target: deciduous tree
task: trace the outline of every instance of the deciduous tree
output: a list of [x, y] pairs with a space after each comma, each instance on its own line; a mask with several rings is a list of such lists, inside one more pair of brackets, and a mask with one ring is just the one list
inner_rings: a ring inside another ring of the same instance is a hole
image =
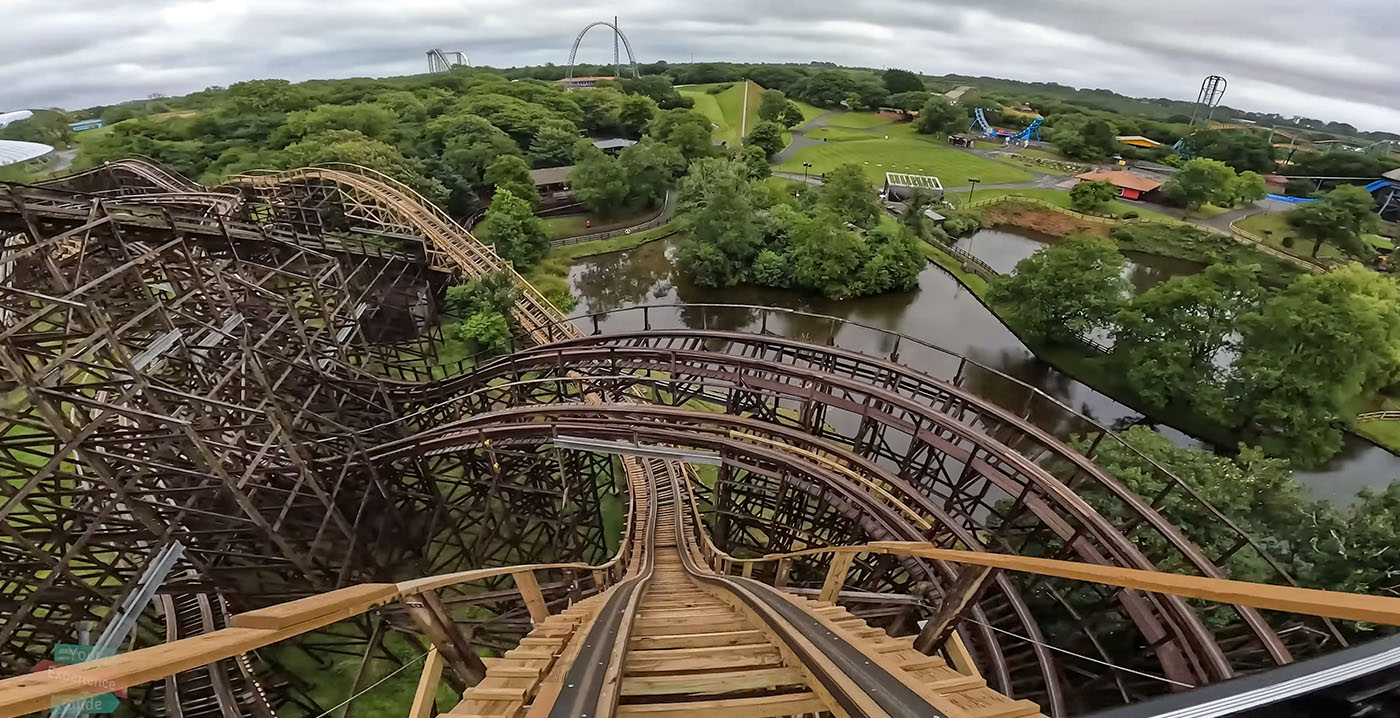
[[757, 218], [754, 192], [747, 168], [740, 162], [722, 158], [706, 158], [695, 162], [679, 186], [678, 221], [684, 233], [677, 252], [677, 267], [700, 286], [713, 287], [733, 286], [748, 279], [761, 246], [762, 236]]
[[640, 138], [658, 112], [657, 103], [649, 97], [642, 95], [628, 95], [623, 98], [618, 111], [618, 118], [621, 124], [625, 135], [633, 139]]
[[1235, 364], [1235, 423], [1273, 455], [1291, 457], [1304, 465], [1314, 465], [1340, 450], [1344, 422], [1353, 415], [1362, 393], [1393, 382], [1400, 364], [1400, 287], [1391, 279], [1354, 264], [1323, 274], [1304, 276], [1239, 321], [1241, 349]]
[[881, 213], [878, 197], [866, 177], [862, 168], [854, 164], [843, 164], [827, 174], [825, 181], [818, 193], [818, 204], [830, 210], [840, 220], [865, 228], [873, 228], [878, 221]]
[[1118, 314], [1113, 352], [1136, 393], [1154, 406], [1165, 407], [1177, 402], [1188, 405], [1218, 401], [1222, 383], [1217, 358], [1237, 351], [1236, 319], [1242, 314], [1253, 310], [1263, 294], [1256, 278], [1256, 267], [1222, 263], [1209, 266], [1200, 274], [1175, 277], [1132, 299], [1128, 307]]
[[1221, 161], [1204, 158], [1198, 158], [1189, 161], [1164, 184], [1162, 191], [1168, 196], [1181, 202], [1190, 208], [1197, 209], [1206, 204], [1218, 203], [1227, 206], [1233, 204], [1236, 176], [1234, 171]]
[[632, 191], [627, 174], [618, 160], [590, 146], [569, 175], [569, 183], [577, 199], [592, 212], [603, 217], [610, 217], [620, 215], [628, 206]]
[[508, 188], [498, 188], [479, 229], [483, 237], [493, 243], [497, 254], [522, 269], [532, 266], [541, 260], [549, 248], [548, 234], [542, 221], [534, 215], [533, 209], [527, 201], [515, 196]]
[[891, 68], [885, 71], [882, 77], [884, 85], [890, 94], [904, 93], [924, 90], [923, 81], [914, 73], [906, 70]]
[[916, 124], [918, 132], [925, 134], [939, 134], [956, 132], [965, 128], [968, 121], [965, 112], [960, 108], [952, 104], [947, 98], [940, 95], [934, 95], [929, 98], [920, 110]]
[[1070, 190], [1071, 207], [1082, 212], [1095, 213], [1100, 212], [1108, 203], [1118, 196], [1118, 188], [1109, 182], [1101, 181], [1081, 181]]
[[785, 145], [783, 139], [783, 127], [776, 122], [764, 121], [756, 124], [746, 139], [746, 144], [763, 150], [766, 156], [770, 157], [781, 151]]
[[1371, 253], [1361, 238], [1362, 233], [1374, 231], [1378, 221], [1373, 197], [1362, 187], [1344, 184], [1329, 191], [1316, 201], [1301, 205], [1287, 215], [1287, 221], [1305, 238], [1314, 241], [1312, 256], [1316, 257], [1323, 243], [1332, 244], [1348, 254], [1361, 257]]
[[999, 316], [1035, 339], [1064, 342], [1106, 326], [1123, 306], [1129, 293], [1129, 286], [1122, 275], [1125, 259], [1109, 241], [1080, 233], [1039, 251], [1018, 264], [1013, 274], [1000, 276], [992, 282], [988, 300]]
[[523, 159], [515, 155], [503, 155], [486, 168], [484, 175], [485, 183], [496, 193], [503, 189], [509, 191], [514, 197], [524, 200], [533, 208], [539, 204], [540, 197], [533, 181], [530, 176], [530, 169]]
[[532, 162], [536, 168], [565, 166], [572, 163], [573, 148], [579, 137], [577, 129], [565, 120], [550, 120], [540, 127], [531, 144], [530, 153]]

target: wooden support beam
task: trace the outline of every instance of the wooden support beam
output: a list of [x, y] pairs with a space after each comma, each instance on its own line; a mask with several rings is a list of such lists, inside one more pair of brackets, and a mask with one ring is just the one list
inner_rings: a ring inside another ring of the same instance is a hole
[[406, 598], [400, 601], [409, 615], [442, 655], [444, 661], [454, 670], [448, 681], [458, 693], [468, 686], [477, 684], [485, 675], [485, 666], [467, 638], [462, 635], [434, 592], [425, 592], [414, 597]]
[[944, 594], [943, 599], [934, 615], [924, 625], [914, 643], [915, 649], [926, 654], [932, 654], [942, 649], [955, 630], [957, 623], [966, 609], [978, 599], [996, 569], [982, 566], [965, 566], [960, 572], [952, 587]]
[[533, 571], [526, 570], [513, 573], [513, 577], [531, 617], [532, 624], [537, 626], [544, 622], [549, 616], [549, 609]]
[[435, 697], [441, 681], [444, 664], [441, 653], [434, 647], [427, 653], [415, 695], [408, 718], [431, 718], [435, 704]]
[[777, 588], [785, 588], [788, 584], [791, 567], [791, 561], [785, 558], [778, 561], [778, 565], [775, 580], [773, 585]]
[[959, 672], [972, 677], [981, 678], [980, 672], [977, 668], [968, 649], [961, 638], [960, 634], [954, 631], [946, 644], [946, 650], [953, 666]]
[[838, 553], [833, 556], [819, 597], [819, 601], [830, 602], [836, 602], [854, 557], [854, 553]]

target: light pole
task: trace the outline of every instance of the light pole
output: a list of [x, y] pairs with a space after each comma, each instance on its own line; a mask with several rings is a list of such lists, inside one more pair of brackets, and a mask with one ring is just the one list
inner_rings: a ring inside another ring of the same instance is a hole
[[804, 184], [808, 183], [808, 170], [812, 167], [812, 163], [808, 162], [804, 162], [802, 165], [804, 169]]
[[967, 204], [971, 204], [976, 185], [981, 182], [980, 178], [968, 178], [969, 186], [969, 196]]

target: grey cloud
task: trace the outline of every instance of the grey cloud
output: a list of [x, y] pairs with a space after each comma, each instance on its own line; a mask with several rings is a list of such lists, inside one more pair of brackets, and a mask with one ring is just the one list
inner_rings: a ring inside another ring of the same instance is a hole
[[[874, 0], [839, 2], [814, 0], [638, 0], [625, 7], [621, 22], [641, 60], [790, 61], [823, 60], [876, 67], [900, 66], [924, 72], [987, 75], [1112, 89], [1126, 94], [1191, 98], [1203, 74], [1222, 73], [1232, 81], [1227, 103], [1250, 109], [1344, 120], [1365, 128], [1400, 130], [1400, 15], [1392, 0], [1338, 0], [1327, 4], [1297, 0], [1181, 0], [1153, 7], [1121, 0]], [[9, 0], [0, 52], [0, 109], [48, 106], [78, 107], [144, 96], [155, 91], [172, 95], [255, 77], [320, 78], [421, 72], [430, 47], [466, 51], [477, 64], [507, 65], [564, 62], [575, 33], [590, 21], [611, 17], [614, 5], [558, 0], [338, 0], [64, 0]], [[580, 61], [599, 62], [611, 57], [611, 43], [599, 32], [580, 48]]]

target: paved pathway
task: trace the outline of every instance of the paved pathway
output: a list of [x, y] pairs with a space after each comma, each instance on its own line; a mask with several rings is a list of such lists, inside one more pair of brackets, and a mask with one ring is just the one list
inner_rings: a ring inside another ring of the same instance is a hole
[[830, 112], [824, 112], [805, 123], [796, 127], [791, 130], [791, 141], [789, 145], [771, 159], [771, 164], [779, 165], [790, 159], [801, 149], [808, 146], [821, 143], [819, 141], [807, 137], [806, 132], [826, 125], [827, 121], [834, 113]]

